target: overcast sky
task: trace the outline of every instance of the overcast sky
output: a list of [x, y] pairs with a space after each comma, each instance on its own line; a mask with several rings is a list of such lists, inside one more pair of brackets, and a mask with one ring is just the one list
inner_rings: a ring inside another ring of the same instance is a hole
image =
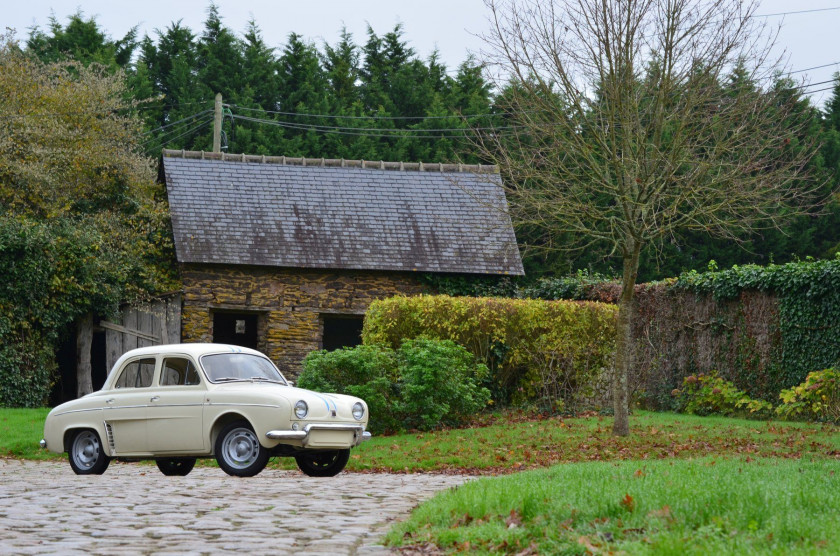
[[[400, 22], [404, 25], [405, 37], [421, 57], [426, 58], [436, 47], [449, 68], [454, 70], [467, 56], [468, 52], [478, 52], [483, 44], [475, 35], [487, 29], [486, 10], [481, 0], [216, 0], [225, 24], [241, 34], [252, 17], [256, 20], [269, 46], [281, 47], [290, 32], [296, 32], [319, 44], [337, 42], [340, 29], [345, 25], [359, 44], [363, 44], [368, 23], [379, 34], [384, 34]], [[47, 0], [6, 0], [0, 19], [0, 27], [15, 27], [19, 38], [25, 38], [31, 25], [46, 27], [51, 12], [62, 22], [79, 8], [87, 16], [95, 16], [100, 25], [114, 38], [121, 38], [132, 26], [139, 25], [141, 35], [165, 28], [172, 22], [180, 19], [196, 33], [201, 33], [209, 0]], [[797, 70], [828, 64], [832, 66], [795, 74], [797, 78], [804, 76], [810, 84], [830, 80], [840, 66], [840, 9], [767, 18], [770, 22], [782, 24], [779, 45], [788, 53], [789, 69]], [[840, 7], [840, 0], [764, 0], [758, 13], [764, 14]], [[813, 94], [814, 100], [820, 104], [828, 97], [829, 91]], [[831, 86], [827, 84], [810, 87], [815, 90]]]

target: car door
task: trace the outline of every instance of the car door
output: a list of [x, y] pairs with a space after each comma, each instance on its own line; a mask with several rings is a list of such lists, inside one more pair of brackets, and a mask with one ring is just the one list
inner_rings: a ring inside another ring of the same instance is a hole
[[148, 407], [154, 395], [151, 388], [156, 366], [156, 358], [146, 356], [130, 360], [124, 363], [110, 394], [105, 401], [103, 415], [110, 436], [109, 440], [113, 445], [114, 452], [118, 455], [142, 454], [148, 452], [147, 431], [147, 415]]
[[209, 441], [203, 433], [202, 411], [206, 389], [195, 362], [187, 356], [176, 355], [163, 357], [158, 383], [153, 389], [154, 393], [148, 411], [147, 435], [150, 450], [155, 453], [198, 452], [209, 451]]

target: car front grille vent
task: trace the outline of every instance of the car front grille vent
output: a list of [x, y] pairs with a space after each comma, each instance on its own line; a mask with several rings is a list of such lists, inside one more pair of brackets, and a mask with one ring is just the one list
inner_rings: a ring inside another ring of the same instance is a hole
[[116, 453], [115, 442], [112, 428], [110, 423], [105, 422], [105, 429], [108, 443], [112, 454]]

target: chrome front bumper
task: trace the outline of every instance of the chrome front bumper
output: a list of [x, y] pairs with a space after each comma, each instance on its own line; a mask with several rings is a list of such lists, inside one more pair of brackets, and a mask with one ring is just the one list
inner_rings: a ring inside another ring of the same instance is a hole
[[366, 440], [371, 439], [371, 433], [364, 430], [363, 425], [339, 424], [324, 424], [314, 423], [305, 425], [302, 430], [298, 431], [290, 430], [274, 430], [266, 432], [266, 437], [273, 440], [297, 440], [301, 441], [302, 446], [306, 447], [310, 437], [310, 433], [316, 431], [348, 431], [354, 433], [354, 439], [353, 446], [357, 446]]

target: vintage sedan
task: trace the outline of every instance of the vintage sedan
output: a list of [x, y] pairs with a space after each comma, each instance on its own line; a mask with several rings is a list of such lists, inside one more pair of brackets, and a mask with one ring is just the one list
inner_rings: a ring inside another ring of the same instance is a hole
[[259, 474], [272, 456], [294, 457], [300, 470], [309, 476], [324, 477], [337, 475], [346, 465], [351, 449], [371, 436], [365, 429], [368, 421], [368, 408], [363, 400], [346, 395], [318, 393], [294, 387], [265, 355], [251, 349], [220, 344], [178, 344], [140, 348], [125, 353], [115, 364], [101, 390], [55, 407], [47, 417], [41, 446], [55, 452], [68, 452], [71, 469], [78, 474], [103, 474], [112, 459], [154, 459], [163, 475], [187, 475], [192, 469], [197, 459], [214, 457], [227, 474], [245, 477]]

